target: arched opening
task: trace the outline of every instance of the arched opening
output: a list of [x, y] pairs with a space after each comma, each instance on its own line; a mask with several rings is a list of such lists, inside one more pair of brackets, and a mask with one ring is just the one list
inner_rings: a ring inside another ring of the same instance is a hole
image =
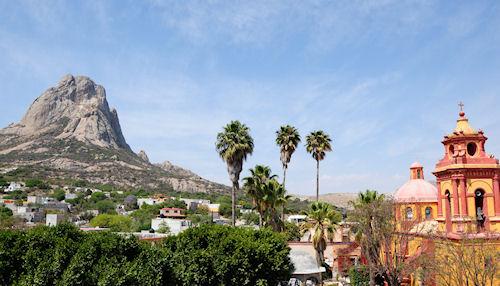
[[408, 220], [412, 220], [413, 218], [413, 209], [411, 207], [407, 207], [405, 211], [407, 221]]
[[484, 196], [485, 192], [481, 189], [477, 189], [474, 194], [475, 199], [475, 203], [476, 219], [478, 231], [483, 230], [484, 228], [484, 224], [486, 217], [484, 213]]
[[447, 232], [451, 232], [452, 230], [451, 219], [452, 215], [451, 210], [451, 196], [449, 190], [446, 190], [445, 193], [445, 206], [446, 214], [445, 218], [446, 226], [446, 230]]
[[421, 179], [421, 170], [417, 170], [417, 179]]
[[477, 145], [473, 142], [471, 142], [467, 144], [467, 153], [470, 155], [468, 156], [473, 156], [475, 155], [477, 150]]
[[449, 156], [450, 158], [453, 157], [454, 151], [454, 145], [450, 145], [449, 148]]
[[427, 220], [432, 219], [432, 208], [430, 207], [426, 207], [425, 210], [425, 219]]
[[445, 192], [446, 206], [447, 215], [451, 217], [452, 213], [451, 215], [451, 195], [449, 191], [450, 190], [446, 190]]

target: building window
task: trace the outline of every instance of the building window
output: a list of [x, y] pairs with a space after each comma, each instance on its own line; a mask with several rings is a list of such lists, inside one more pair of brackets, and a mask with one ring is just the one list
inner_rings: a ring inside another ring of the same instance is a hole
[[454, 147], [455, 146], [451, 145], [449, 147], [449, 156], [452, 157], [453, 157], [454, 151]]
[[469, 155], [470, 156], [474, 156], [477, 150], [477, 145], [473, 142], [471, 142], [467, 144], [467, 152]]
[[412, 220], [413, 218], [413, 211], [411, 207], [407, 207], [406, 210], [406, 219], [408, 220]]
[[431, 207], [426, 207], [425, 210], [425, 218], [428, 220], [432, 218], [432, 211]]
[[480, 189], [477, 189], [474, 194], [475, 194], [475, 199], [476, 215], [476, 219], [478, 230], [479, 231], [483, 229], [484, 228], [484, 224], [486, 217], [484, 213], [484, 207], [483, 209], [484, 199], [484, 190]]
[[417, 170], [417, 179], [421, 179], [421, 170]]
[[451, 195], [448, 189], [447, 191], [446, 189], [445, 194], [446, 202], [446, 206], [447, 216], [451, 217], [452, 216], [451, 201]]

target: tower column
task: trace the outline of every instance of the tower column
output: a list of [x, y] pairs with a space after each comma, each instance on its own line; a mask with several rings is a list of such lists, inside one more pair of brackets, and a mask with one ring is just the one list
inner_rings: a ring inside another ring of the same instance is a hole
[[459, 202], [458, 187], [456, 178], [453, 178], [452, 176], [452, 183], [453, 193], [452, 197], [453, 199], [453, 209], [452, 213], [456, 215], [460, 214], [459, 206]]
[[466, 182], [465, 177], [461, 177], [459, 180], [461, 192], [460, 193], [461, 212], [462, 217], [463, 216], [467, 216], [468, 215], [467, 196]]
[[495, 174], [493, 180], [493, 184], [494, 202], [495, 216], [500, 216], [500, 184], [499, 179], [500, 179], [498, 174]]
[[442, 217], [442, 201], [441, 186], [441, 182], [439, 181], [437, 181], [438, 200], [437, 208], [438, 216], [438, 217]]

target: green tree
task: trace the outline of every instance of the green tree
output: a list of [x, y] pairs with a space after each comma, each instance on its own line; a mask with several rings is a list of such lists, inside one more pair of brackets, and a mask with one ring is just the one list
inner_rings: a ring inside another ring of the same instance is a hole
[[232, 183], [232, 191], [231, 195], [232, 199], [232, 225], [235, 226], [236, 216], [236, 209], [235, 205], [236, 199], [236, 194], [239, 188], [239, 177], [242, 170], [243, 163], [246, 159], [248, 155], [252, 154], [254, 146], [253, 140], [249, 133], [250, 129], [245, 125], [237, 121], [232, 121], [224, 127], [222, 132], [217, 134], [216, 149], [219, 155], [226, 163], [229, 176]]
[[1, 206], [0, 204], [0, 220], [3, 219], [11, 217], [13, 214], [12, 210], [4, 206]]
[[354, 266], [349, 269], [348, 274], [350, 279], [351, 285], [356, 286], [368, 286], [370, 282], [370, 279], [369, 272], [366, 266], [362, 265], [360, 266]]
[[276, 143], [280, 148], [280, 158], [283, 168], [283, 180], [282, 184], [285, 188], [286, 172], [291, 159], [291, 157], [297, 148], [299, 143], [300, 143], [301, 139], [300, 135], [298, 131], [295, 127], [289, 125], [285, 125], [280, 127], [280, 128], [276, 133]]
[[3, 187], [7, 187], [9, 186], [9, 182], [7, 182], [4, 178], [0, 176], [0, 188]]
[[101, 215], [106, 213], [109, 214], [114, 214], [116, 213], [115, 208], [115, 203], [109, 200], [101, 200], [96, 203], [95, 206]]
[[[386, 199], [384, 194], [380, 194], [375, 190], [367, 190], [363, 192], [359, 192], [355, 200], [349, 202], [353, 209], [367, 209], [371, 205], [382, 202]], [[364, 231], [360, 224], [357, 224], [352, 227], [351, 231], [354, 232], [355, 237], [358, 242], [360, 241]], [[370, 228], [370, 233], [373, 229], [370, 227], [373, 224], [365, 225]], [[368, 217], [370, 220], [374, 217]]]
[[133, 222], [131, 218], [126, 216], [121, 215], [103, 214], [99, 214], [90, 221], [90, 224], [95, 227], [110, 228], [111, 231], [122, 232], [129, 232], [133, 230]]
[[331, 140], [328, 134], [322, 131], [312, 131], [306, 138], [306, 148], [307, 152], [311, 154], [316, 161], [317, 174], [316, 179], [316, 201], [320, 200], [319, 199], [319, 162], [323, 160], [326, 156], [326, 152], [332, 151]]
[[55, 189], [50, 196], [51, 197], [57, 200], [57, 201], [61, 201], [65, 199], [65, 191], [61, 189]]
[[252, 198], [253, 205], [259, 214], [259, 226], [263, 226], [263, 221], [266, 209], [263, 198], [264, 196], [264, 188], [265, 184], [271, 180], [275, 179], [277, 176], [272, 174], [270, 167], [262, 165], [256, 165], [253, 169], [249, 169], [251, 175], [247, 177], [243, 178], [243, 188], [248, 196]]
[[288, 280], [293, 270], [293, 266], [288, 255], [290, 250], [283, 235], [269, 230], [256, 230], [245, 228], [237, 228], [215, 225], [203, 225], [199, 227], [189, 229], [176, 236], [167, 237], [164, 247], [172, 252], [172, 260], [180, 263], [173, 263], [173, 270], [176, 285], [276, 285], [281, 281]]
[[284, 225], [282, 218], [279, 214], [279, 209], [283, 209], [287, 202], [290, 196], [286, 195], [286, 191], [280, 183], [274, 179], [267, 181], [263, 186], [262, 191], [263, 191], [262, 204], [264, 205], [265, 213], [265, 220], [266, 224], [272, 227], [276, 231], [283, 231]]
[[328, 240], [332, 240], [337, 227], [343, 217], [339, 212], [333, 209], [332, 205], [325, 202], [318, 201], [311, 204], [310, 209], [306, 212], [307, 220], [300, 225], [301, 231], [303, 233], [310, 231], [312, 234], [312, 242], [317, 254], [318, 262], [321, 266], [324, 262], [324, 252], [326, 248]]
[[25, 182], [25, 186], [29, 188], [50, 189], [50, 185], [46, 182], [40, 179], [27, 179]]
[[90, 196], [90, 201], [96, 203], [103, 200], [107, 199], [107, 196], [102, 192], [93, 192]]

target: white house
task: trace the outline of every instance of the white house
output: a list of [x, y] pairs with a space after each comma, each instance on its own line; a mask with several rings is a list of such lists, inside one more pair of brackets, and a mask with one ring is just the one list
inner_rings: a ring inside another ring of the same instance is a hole
[[46, 226], [55, 226], [62, 222], [64, 220], [64, 216], [61, 214], [47, 214], [46, 217]]
[[22, 183], [16, 182], [11, 182], [9, 186], [3, 191], [6, 192], [11, 192], [19, 190], [22, 190], [23, 188], [23, 187]]
[[305, 221], [307, 217], [306, 215], [291, 215], [287, 217], [287, 221], [293, 223], [297, 224]]
[[191, 221], [186, 219], [182, 219], [162, 218], [153, 218], [151, 224], [152, 229], [156, 231], [160, 229], [163, 225], [167, 226], [170, 230], [170, 234], [176, 235], [181, 232], [191, 227]]

